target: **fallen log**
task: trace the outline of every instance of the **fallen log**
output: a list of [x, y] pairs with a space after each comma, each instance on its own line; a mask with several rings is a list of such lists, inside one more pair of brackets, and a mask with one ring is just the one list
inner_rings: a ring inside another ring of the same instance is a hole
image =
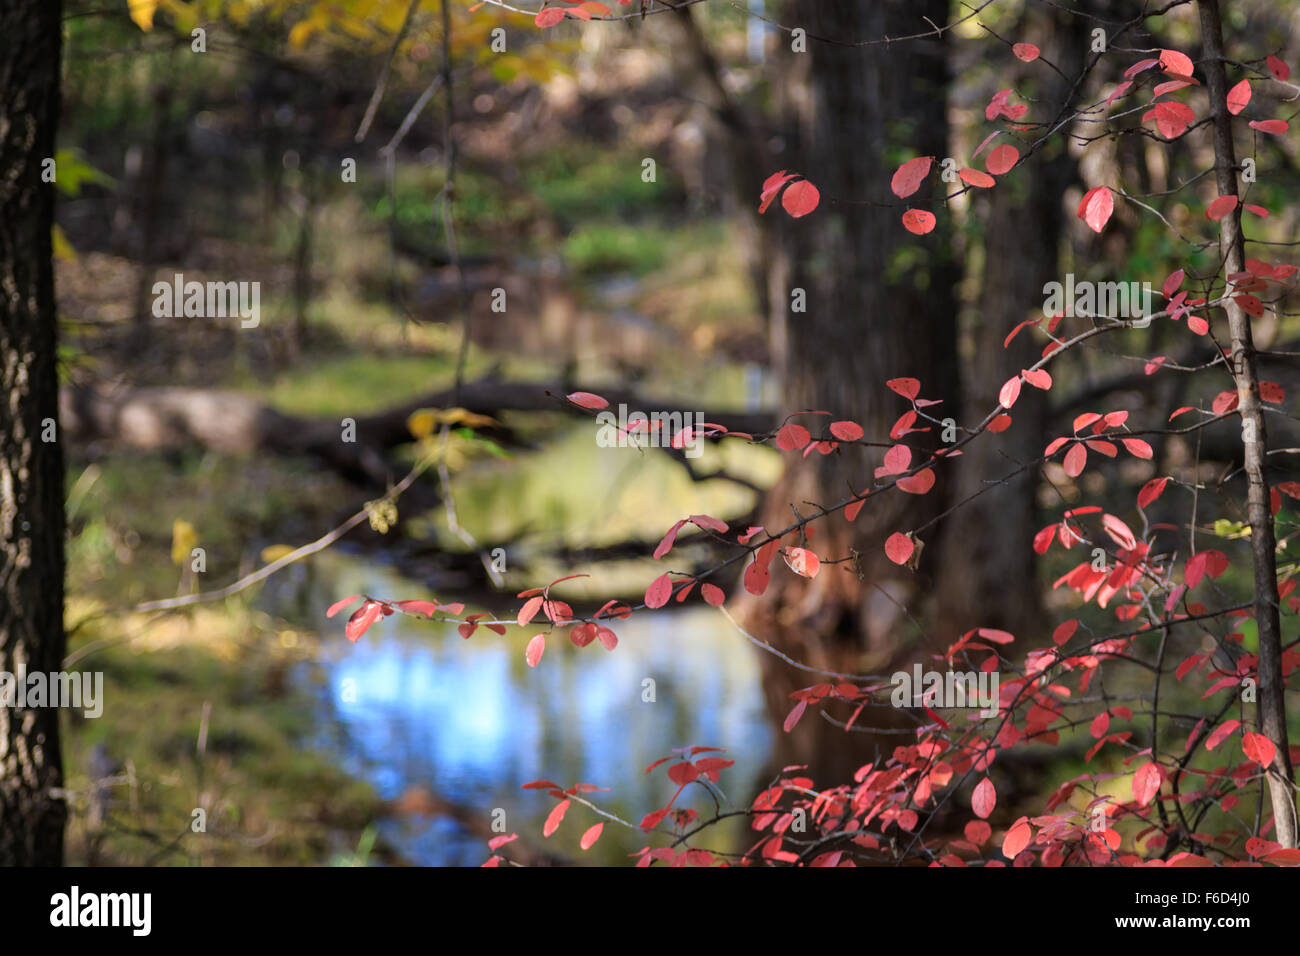
[[[65, 435], [78, 442], [109, 441], [142, 451], [161, 451], [191, 446], [235, 456], [266, 452], [314, 457], [359, 484], [383, 486], [394, 473], [385, 453], [413, 439], [406, 424], [410, 414], [420, 409], [459, 406], [478, 414], [495, 416], [504, 411], [588, 413], [565, 403], [562, 396], [578, 387], [560, 388], [552, 384], [480, 381], [463, 385], [458, 394], [452, 389], [427, 393], [376, 414], [355, 417], [354, 441], [343, 441], [343, 422], [301, 418], [282, 413], [235, 391], [181, 387], [67, 386], [61, 391], [60, 412]], [[773, 412], [736, 412], [686, 408], [682, 402], [664, 401], [616, 388], [597, 390], [615, 406], [623, 402], [631, 410], [698, 413], [737, 432], [767, 432], [776, 424]]]

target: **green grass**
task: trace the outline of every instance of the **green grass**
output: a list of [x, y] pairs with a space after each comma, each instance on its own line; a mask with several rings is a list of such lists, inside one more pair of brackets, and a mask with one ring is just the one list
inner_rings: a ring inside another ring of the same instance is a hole
[[[80, 710], [65, 711], [65, 767], [72, 798], [68, 858], [76, 864], [157, 865], [319, 864], [357, 847], [380, 808], [369, 785], [353, 780], [310, 747], [316, 703], [288, 673], [315, 660], [317, 641], [254, 609], [256, 588], [234, 598], [171, 614], [140, 614], [128, 610], [137, 601], [174, 595], [184, 572], [171, 561], [172, 522], [179, 517], [193, 524], [209, 566], [194, 584], [209, 589], [226, 584], [260, 561], [258, 551], [271, 529], [296, 521], [302, 529], [283, 532], [298, 544], [328, 527], [312, 514], [329, 514], [344, 493], [335, 478], [294, 462], [193, 455], [173, 459], [125, 453], [69, 468], [70, 524], [67, 619], [77, 668], [103, 674], [103, 716], [88, 719]], [[100, 745], [117, 767], [106, 824], [93, 828], [89, 815], [91, 750]], [[210, 705], [205, 752], [201, 760], [196, 746], [205, 703]], [[207, 809], [206, 833], [190, 829], [195, 807]]]

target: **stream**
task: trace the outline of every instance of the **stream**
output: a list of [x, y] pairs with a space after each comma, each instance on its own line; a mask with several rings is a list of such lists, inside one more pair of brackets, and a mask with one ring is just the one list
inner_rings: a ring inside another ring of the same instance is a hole
[[[536, 670], [526, 666], [523, 649], [532, 632], [514, 628], [503, 638], [482, 627], [467, 641], [455, 627], [397, 614], [381, 620], [354, 645], [343, 636], [344, 616], [326, 620], [324, 610], [342, 595], [363, 593], [395, 600], [425, 598], [422, 587], [367, 557], [335, 551], [280, 577], [265, 591], [262, 608], [322, 637], [321, 658], [295, 669], [294, 680], [316, 700], [319, 730], [312, 745], [333, 756], [346, 771], [370, 782], [385, 801], [422, 790], [489, 820], [505, 812], [505, 829], [533, 847], [578, 863], [627, 864], [627, 856], [650, 842], [640, 832], [608, 822], [598, 843], [585, 853], [577, 838], [601, 817], [575, 803], [551, 839], [542, 839], [543, 823], [557, 801], [543, 790], [520, 790], [522, 783], [545, 778], [566, 787], [581, 781], [610, 789], [589, 799], [632, 823], [664, 805], [676, 789], [662, 767], [647, 775], [644, 768], [676, 748], [700, 745], [723, 747], [736, 765], [724, 771], [719, 785], [726, 796], [741, 803], [750, 797], [771, 748], [754, 651], [718, 611], [705, 607], [639, 613], [617, 625], [618, 647], [610, 653], [597, 642], [579, 649], [557, 631]], [[484, 840], [448, 815], [392, 815], [379, 822], [380, 837], [406, 861], [418, 865], [479, 865], [491, 855]], [[728, 821], [707, 844], [718, 849], [744, 849], [744, 823]], [[713, 806], [701, 787], [690, 787], [680, 801], [706, 814]]]

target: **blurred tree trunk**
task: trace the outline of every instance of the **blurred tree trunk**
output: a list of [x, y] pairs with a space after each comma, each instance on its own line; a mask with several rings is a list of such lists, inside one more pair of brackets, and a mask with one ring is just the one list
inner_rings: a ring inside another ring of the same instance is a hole
[[[987, 625], [1030, 640], [1046, 626], [1030, 541], [1040, 525], [1035, 504], [1039, 468], [1031, 467], [1000, 484], [990, 485], [1041, 455], [1050, 399], [1030, 388], [1015, 408], [1011, 430], [968, 445], [953, 476], [953, 502], [971, 499], [944, 521], [938, 558], [942, 585], [936, 595], [935, 629], [952, 639], [973, 627]], [[987, 212], [980, 288], [966, 328], [960, 422], [979, 422], [993, 406], [1003, 382], [1040, 359], [1042, 339], [1025, 330], [1006, 348], [1005, 337], [1020, 321], [1042, 317], [1043, 285], [1059, 279], [1058, 253], [1064, 226], [1064, 194], [1076, 176], [1076, 163], [1058, 136], [1023, 167], [1007, 175], [984, 197]], [[1082, 68], [1090, 21], [1074, 13], [1054, 8], [1031, 8], [1013, 35], [1039, 46], [1067, 77], [1076, 77]], [[1020, 69], [998, 83], [1020, 89], [1042, 105], [1044, 123], [1052, 118], [1070, 92], [1070, 83], [1040, 63], [1024, 64], [1011, 60]], [[1035, 129], [1025, 135], [1030, 142], [1043, 134]], [[990, 145], [1014, 142], [1005, 135]]]
[[[43, 162], [54, 155], [59, 103], [62, 3], [58, 0], [9, 0], [0, 7], [0, 290], [0, 530], [0, 671], [15, 675], [60, 670], [65, 646], [63, 619], [64, 534], [62, 450], [54, 431], [58, 416], [55, 308], [51, 251], [54, 185], [41, 180]], [[66, 807], [55, 789], [62, 786], [57, 709], [0, 706], [0, 865], [60, 865]]]
[[163, 209], [169, 158], [174, 149], [171, 114], [175, 91], [173, 79], [177, 52], [174, 46], [166, 59], [165, 74], [156, 84], [152, 93], [153, 109], [152, 128], [142, 167], [139, 186], [143, 194], [138, 213], [137, 277], [132, 326], [122, 345], [126, 356], [138, 356], [150, 347], [155, 272], [159, 264], [161, 239], [165, 217]]
[[305, 161], [301, 170], [301, 187], [294, 204], [299, 214], [299, 226], [295, 248], [293, 289], [294, 317], [289, 343], [289, 353], [291, 361], [297, 361], [308, 347], [310, 332], [308, 313], [312, 298], [312, 266], [315, 218], [317, 213], [319, 190], [317, 180], [318, 172], [315, 162]]
[[[961, 273], [952, 256], [947, 216], [938, 208], [939, 226], [929, 235], [914, 238], [899, 223], [905, 204], [893, 202], [889, 181], [902, 157], [948, 155], [946, 41], [936, 38], [866, 46], [840, 45], [809, 39], [807, 53], [783, 52], [793, 76], [787, 90], [797, 118], [797, 144], [779, 164], [807, 176], [821, 191], [821, 206], [806, 219], [792, 220], [778, 205], [767, 214], [778, 219], [783, 248], [771, 271], [774, 365], [784, 369], [781, 404], [788, 410], [821, 409], [862, 424], [869, 440], [882, 439], [910, 405], [883, 385], [887, 379], [905, 376], [921, 379], [923, 397], [958, 400], [955, 288]], [[895, 566], [882, 551], [890, 532], [909, 529], [939, 513], [950, 471], [946, 468], [937, 490], [922, 498], [891, 491], [869, 501], [852, 525], [840, 513], [818, 524], [809, 545], [823, 560], [858, 555], [856, 564], [825, 565], [811, 582], [777, 566], [766, 595], [746, 608], [746, 619], [758, 635], [805, 664], [856, 674], [888, 667], [923, 636], [910, 618], [921, 611], [925, 594], [953, 583], [935, 578], [935, 564], [926, 553], [917, 572]], [[787, 4], [781, 22], [848, 43], [924, 31], [949, 19], [946, 0], [878, 0], [872, 3]], [[763, 524], [774, 532], [791, 523], [794, 507], [805, 513], [868, 487], [881, 452], [842, 445], [840, 453], [794, 461], [763, 504]], [[778, 734], [781, 762], [811, 763], [819, 773], [850, 772], [874, 738], [857, 738], [809, 716], [791, 735]], [[771, 714], [783, 716], [791, 707], [790, 691], [825, 678], [797, 671], [764, 653], [764, 687]], [[815, 416], [798, 419], [816, 434], [824, 433], [830, 418]], [[795, 289], [806, 292], [807, 312], [791, 312]], [[928, 209], [931, 184], [906, 203]], [[910, 436], [921, 449], [938, 443], [934, 432]], [[793, 85], [801, 72], [807, 87]]]

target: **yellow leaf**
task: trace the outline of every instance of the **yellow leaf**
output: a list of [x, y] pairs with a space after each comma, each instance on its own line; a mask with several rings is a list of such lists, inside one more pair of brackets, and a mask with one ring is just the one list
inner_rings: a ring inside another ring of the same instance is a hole
[[288, 545], [274, 545], [264, 548], [261, 552], [261, 558], [264, 563], [269, 564], [279, 560], [287, 556], [297, 550], [293, 547]]
[[407, 423], [408, 430], [417, 439], [427, 438], [432, 432], [437, 420], [437, 409], [420, 409], [408, 416]]
[[171, 553], [171, 560], [178, 565], [183, 565], [190, 559], [192, 549], [196, 546], [198, 538], [196, 530], [192, 524], [182, 519], [176, 518], [173, 525], [173, 539]]
[[317, 31], [318, 25], [311, 19], [306, 19], [299, 22], [292, 27], [288, 35], [288, 43], [291, 48], [296, 50], [302, 48], [313, 33]]
[[148, 32], [152, 29], [154, 16], [158, 5], [157, 0], [128, 0], [129, 16], [143, 32]]
[[53, 256], [58, 259], [75, 263], [78, 259], [76, 251], [59, 225], [55, 224], [52, 233]]
[[456, 407], [444, 410], [438, 415], [440, 424], [459, 425], [474, 428], [491, 426], [497, 423], [494, 418], [476, 413], [473, 413], [462, 407]]

